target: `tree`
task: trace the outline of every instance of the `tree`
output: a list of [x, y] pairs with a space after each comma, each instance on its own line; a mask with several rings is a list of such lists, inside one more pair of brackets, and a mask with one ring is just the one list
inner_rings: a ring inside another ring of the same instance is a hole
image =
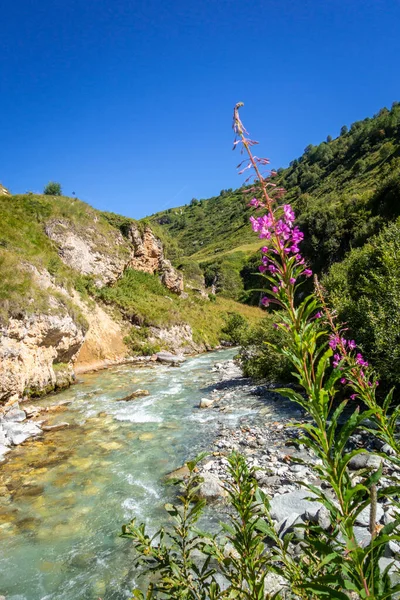
[[45, 195], [60, 196], [62, 195], [62, 191], [61, 184], [57, 182], [51, 181], [44, 187], [43, 193]]
[[326, 139], [327, 143], [330, 143], [332, 140], [332, 136], [330, 135], [328, 135]]
[[348, 127], [345, 125], [344, 124], [341, 128], [340, 133], [341, 136], [346, 135], [344, 134], [348, 133]]

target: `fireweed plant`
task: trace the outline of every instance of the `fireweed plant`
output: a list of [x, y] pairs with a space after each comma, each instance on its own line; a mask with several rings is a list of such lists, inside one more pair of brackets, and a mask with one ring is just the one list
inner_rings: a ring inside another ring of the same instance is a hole
[[[284, 192], [261, 172], [270, 161], [254, 156], [251, 148], [257, 143], [249, 138], [239, 116], [240, 103], [235, 106], [233, 124], [235, 135], [234, 147], [247, 155], [238, 172], [252, 171], [251, 184], [246, 191], [252, 195], [249, 204], [262, 213], [250, 218], [253, 229], [264, 242], [259, 270], [266, 284], [262, 304], [273, 306], [276, 326], [287, 331], [288, 342], [284, 348], [274, 348], [289, 359], [298, 383], [297, 389], [283, 388], [279, 392], [302, 407], [308, 417], [300, 424], [297, 442], [307, 448], [312, 459], [298, 462], [308, 465], [322, 486], [298, 482], [308, 490], [310, 500], [319, 502], [322, 506], [315, 519], [289, 528], [285, 535], [279, 536], [270, 515], [268, 498], [257, 486], [254, 469], [248, 467], [244, 458], [235, 454], [230, 457], [225, 484], [232, 510], [227, 524], [221, 524], [225, 536], [201, 533], [196, 526], [205, 504], [196, 496], [202, 479], [196, 472], [197, 461], [188, 463], [190, 475], [179, 498], [181, 506], [167, 505], [166, 509], [176, 524], [168, 532], [162, 529], [150, 538], [143, 526], [133, 521], [123, 529], [123, 536], [132, 539], [137, 553], [136, 565], [151, 579], [145, 594], [137, 588], [134, 593], [136, 598], [244, 599], [283, 598], [317, 599], [322, 598], [383, 600], [397, 597], [400, 592], [392, 562], [384, 566], [381, 560], [389, 545], [400, 541], [399, 483], [396, 473], [400, 466], [398, 438], [396, 432], [400, 406], [392, 407], [392, 392], [379, 402], [376, 397], [378, 378], [353, 341], [346, 338], [346, 330], [338, 325], [324, 298], [323, 290], [315, 277], [313, 293], [302, 298], [301, 285], [313, 275], [301, 253], [300, 245], [304, 236], [296, 225], [294, 209], [283, 201]], [[369, 520], [368, 539], [358, 540], [357, 523], [361, 516]], [[363, 434], [373, 451], [353, 447], [351, 438], [354, 433]], [[364, 454], [363, 468], [352, 474], [348, 464], [359, 454]], [[271, 593], [268, 579], [272, 574], [279, 575], [281, 585]], [[377, 521], [377, 510], [383, 502], [386, 510], [384, 524]], [[231, 551], [226, 551], [226, 541], [230, 543]]]

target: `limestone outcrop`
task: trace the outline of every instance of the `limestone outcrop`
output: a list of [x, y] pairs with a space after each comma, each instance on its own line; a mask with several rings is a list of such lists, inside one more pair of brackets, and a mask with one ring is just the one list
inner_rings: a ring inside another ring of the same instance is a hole
[[[11, 318], [6, 326], [1, 327], [0, 332], [0, 401], [4, 400], [13, 395], [21, 397], [26, 393], [38, 393], [67, 385], [73, 378], [72, 363], [83, 342], [85, 333], [84, 328], [77, 325], [69, 314], [54, 315], [38, 314], [19, 318]], [[57, 368], [59, 364], [60, 368], [57, 379]]]
[[45, 231], [49, 238], [56, 243], [60, 257], [66, 265], [85, 275], [94, 275], [97, 287], [115, 282], [122, 275], [127, 263], [128, 249], [121, 233], [117, 229], [106, 236], [101, 234], [100, 230], [94, 227], [79, 231], [68, 220], [58, 219], [46, 224]]
[[184, 288], [183, 283], [183, 276], [174, 268], [169, 260], [164, 258], [164, 251], [161, 241], [155, 236], [150, 227], [147, 226], [141, 231], [136, 224], [132, 224], [130, 228], [128, 237], [132, 245], [132, 251], [128, 266], [133, 269], [150, 273], [159, 273], [163, 284], [171, 291], [178, 294], [182, 293]]
[[174, 325], [168, 328], [149, 327], [150, 331], [149, 341], [154, 344], [158, 343], [163, 347], [173, 348], [174, 353], [183, 355], [201, 352], [208, 349], [204, 345], [194, 342], [192, 328], [187, 324], [182, 324], [178, 325]]
[[9, 196], [11, 195], [8, 189], [6, 188], [0, 183], [0, 195], [5, 195]]
[[47, 235], [57, 246], [59, 255], [65, 264], [82, 274], [94, 276], [96, 285], [100, 287], [114, 283], [123, 274], [124, 270], [128, 268], [153, 274], [158, 273], [163, 284], [171, 291], [178, 294], [183, 293], [183, 277], [164, 256], [163, 245], [147, 225], [143, 230], [135, 223], [131, 223], [126, 238], [116, 229], [108, 232], [107, 236], [102, 234], [100, 229], [93, 227], [81, 231], [74, 225], [67, 220], [57, 219], [47, 223], [45, 229]]
[[128, 265], [127, 266], [133, 269], [149, 273], [154, 273], [158, 271], [164, 256], [162, 242], [155, 236], [150, 227], [145, 227], [142, 232], [136, 224], [132, 224], [129, 229], [128, 238], [132, 245], [132, 249]]
[[[74, 380], [75, 372], [82, 372], [121, 362], [127, 358], [129, 351], [123, 340], [129, 331], [131, 323], [125, 323], [122, 316], [112, 312], [107, 306], [95, 300], [85, 301], [77, 291], [64, 287], [45, 269], [28, 262], [22, 266], [32, 274], [32, 285], [38, 298], [45, 292], [46, 306], [36, 310], [33, 306], [20, 314], [12, 315], [7, 322], [0, 323], [0, 405], [15, 395], [17, 398], [44, 393], [67, 386]], [[179, 294], [183, 292], [183, 278], [165, 257], [162, 244], [149, 227], [140, 228], [136, 223], [130, 224], [129, 231], [123, 235], [118, 228], [97, 222], [95, 216], [92, 225], [84, 228], [65, 218], [58, 218], [47, 221], [44, 228], [46, 234], [54, 244], [61, 259], [71, 269], [84, 275], [92, 275], [98, 288], [114, 284], [127, 268], [159, 274], [161, 281], [169, 290]], [[169, 330], [158, 330], [164, 346], [180, 351], [195, 351], [191, 329], [178, 326]]]

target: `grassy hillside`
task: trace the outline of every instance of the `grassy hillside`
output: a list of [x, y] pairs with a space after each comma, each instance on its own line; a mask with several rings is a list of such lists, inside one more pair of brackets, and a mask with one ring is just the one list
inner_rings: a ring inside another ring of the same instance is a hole
[[[0, 195], [0, 213], [2, 225], [0, 233], [0, 324], [6, 324], [9, 317], [42, 312], [69, 312], [74, 319], [82, 318], [70, 295], [75, 289], [86, 299], [92, 299], [107, 305], [117, 319], [123, 318], [127, 323], [144, 328], [141, 337], [145, 339], [147, 326], [167, 326], [189, 323], [193, 328], [195, 340], [212, 346], [217, 344], [227, 316], [230, 312], [239, 312], [247, 317], [250, 322], [258, 321], [262, 312], [228, 300], [218, 299], [213, 302], [203, 298], [192, 291], [186, 299], [178, 297], [161, 285], [157, 275], [150, 275], [128, 269], [115, 284], [101, 288], [96, 287], [94, 277], [82, 274], [64, 264], [59, 255], [57, 247], [46, 234], [46, 224], [59, 218], [69, 223], [72, 230], [104, 252], [126, 258], [129, 254], [129, 244], [115, 244], [117, 234], [125, 235], [132, 220], [112, 213], [103, 213], [76, 199], [59, 196], [33, 195], [29, 194], [16, 196]], [[43, 288], [34, 273], [47, 273], [55, 285], [70, 293], [65, 294]]]
[[[293, 204], [298, 215], [299, 224], [306, 234], [304, 249], [308, 259], [317, 272], [325, 271], [334, 262], [342, 259], [351, 247], [359, 246], [400, 213], [400, 104], [395, 102], [390, 110], [384, 108], [375, 116], [342, 128], [340, 135], [335, 139], [329, 138], [317, 146], [308, 145], [300, 158], [293, 160], [288, 169], [279, 169], [274, 182], [287, 188], [285, 201]], [[213, 271], [222, 273], [233, 266], [243, 282], [226, 288], [220, 285], [220, 291], [231, 297], [241, 297], [244, 287], [250, 287], [245, 274], [252, 270], [246, 267], [248, 261], [261, 245], [250, 229], [248, 220], [252, 212], [246, 205], [243, 189], [222, 191], [219, 196], [204, 200], [192, 200], [190, 204], [158, 213], [150, 217], [150, 221], [163, 229], [166, 237], [171, 236], [182, 250], [183, 256], [200, 264], [206, 276]], [[176, 255], [174, 259], [177, 264], [182, 257]]]

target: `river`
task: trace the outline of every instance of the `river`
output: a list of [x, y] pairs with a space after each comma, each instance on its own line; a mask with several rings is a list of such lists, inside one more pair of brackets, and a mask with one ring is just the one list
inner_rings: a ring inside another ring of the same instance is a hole
[[[130, 541], [119, 537], [120, 527], [135, 515], [154, 531], [167, 518], [162, 506], [173, 498], [173, 489], [164, 483], [164, 475], [209, 446], [221, 422], [232, 424], [252, 410], [248, 404], [227, 414], [198, 409], [199, 400], [208, 394], [220, 376], [212, 370], [214, 363], [232, 358], [234, 351], [230, 349], [190, 358], [179, 368], [155, 365], [141, 368], [125, 365], [82, 376], [77, 384], [67, 390], [37, 402], [44, 405], [66, 400], [71, 401], [64, 412], [51, 416], [51, 423], [68, 421], [70, 428], [44, 434], [44, 438], [28, 442], [14, 449], [9, 459], [0, 466], [2, 486], [10, 491], [0, 498], [0, 594], [11, 600], [119, 600], [130, 598], [135, 579], [132, 563], [133, 555]], [[149, 390], [149, 396], [127, 402], [117, 401], [138, 388]]]

